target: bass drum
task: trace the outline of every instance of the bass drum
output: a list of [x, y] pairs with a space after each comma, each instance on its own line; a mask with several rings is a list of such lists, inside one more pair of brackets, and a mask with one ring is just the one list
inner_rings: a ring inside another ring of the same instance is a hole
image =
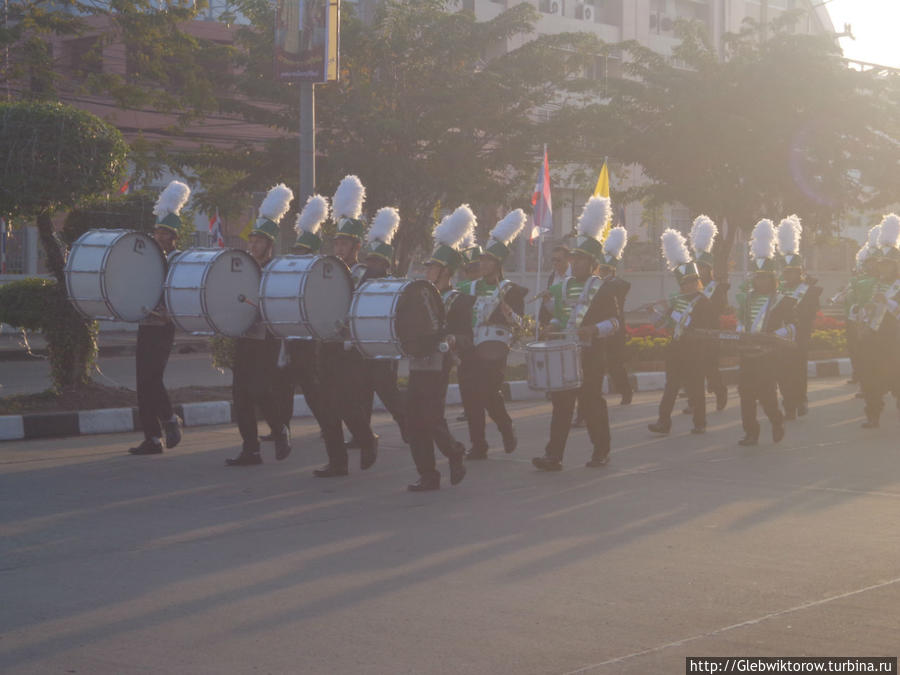
[[351, 341], [364, 357], [397, 359], [409, 356], [414, 357], [428, 356], [439, 349], [443, 336], [444, 306], [441, 296], [436, 287], [428, 281], [384, 278], [367, 280], [355, 291], [348, 318]]
[[258, 263], [247, 253], [237, 249], [190, 249], [181, 253], [171, 261], [164, 285], [165, 300], [168, 313], [177, 326], [187, 332], [210, 335], [219, 334], [231, 337], [239, 337], [248, 331], [258, 319], [258, 298], [261, 273]]
[[580, 347], [577, 341], [570, 340], [550, 340], [529, 343], [526, 347], [526, 360], [529, 388], [540, 391], [551, 392], [564, 391], [581, 388], [583, 381]]
[[339, 337], [353, 298], [353, 283], [347, 266], [336, 256], [304, 255], [285, 255], [274, 259], [263, 269], [259, 292], [259, 306], [262, 319], [274, 335], [284, 338], [307, 338], [323, 340], [332, 340]]
[[136, 322], [143, 320], [159, 305], [163, 292], [163, 284], [166, 274], [166, 258], [162, 250], [151, 236], [140, 232], [124, 230], [95, 229], [82, 234], [73, 244], [66, 263], [65, 272], [66, 287], [70, 300], [77, 311], [88, 319]]

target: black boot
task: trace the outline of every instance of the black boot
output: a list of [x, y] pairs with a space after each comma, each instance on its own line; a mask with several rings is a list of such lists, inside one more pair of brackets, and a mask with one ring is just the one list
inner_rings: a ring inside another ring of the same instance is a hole
[[668, 434], [670, 431], [671, 423], [666, 423], [661, 420], [654, 423], [649, 424], [647, 428], [652, 432], [662, 434]]
[[258, 442], [255, 444], [244, 443], [240, 454], [235, 458], [230, 458], [225, 460], [226, 466], [248, 466], [261, 465], [263, 462], [259, 450]]
[[275, 453], [275, 458], [279, 461], [283, 460], [289, 456], [292, 450], [290, 443], [290, 429], [286, 424], [278, 434], [274, 435]]
[[501, 432], [504, 450], [504, 452], [508, 454], [514, 452], [517, 447], [517, 437], [514, 429], [511, 425], [509, 428], [502, 431]]
[[715, 392], [716, 400], [716, 411], [723, 411], [727, 404], [728, 395], [728, 391], [726, 386], [722, 386], [720, 389]]
[[745, 437], [738, 441], [738, 445], [746, 447], [754, 446], [758, 445], [758, 435], [747, 434]]
[[448, 458], [450, 473], [450, 481], [451, 485], [457, 485], [463, 480], [466, 474], [466, 468], [464, 464], [465, 449], [461, 443], [457, 443], [456, 452]]
[[560, 471], [562, 467], [561, 461], [555, 457], [550, 455], [545, 455], [540, 457], [534, 457], [532, 460], [532, 464], [538, 469], [542, 471]]
[[471, 449], [466, 453], [465, 458], [467, 460], [486, 460], [488, 453], [488, 447], [485, 443], [484, 445], [473, 445]]
[[182, 423], [181, 419], [175, 415], [168, 421], [164, 423], [165, 439], [166, 447], [170, 449], [176, 447], [182, 439], [181, 425]]
[[362, 449], [360, 457], [360, 467], [363, 471], [369, 469], [375, 462], [377, 458], [379, 439], [377, 435], [373, 435], [373, 439], [370, 446]]
[[595, 449], [590, 460], [584, 466], [591, 468], [596, 468], [606, 466], [609, 462], [610, 458], [610, 454], [609, 450], [602, 452]]
[[332, 477], [347, 476], [349, 472], [346, 466], [341, 467], [333, 465], [329, 463], [318, 469], [314, 470], [313, 475], [316, 477], [327, 478]]
[[162, 443], [149, 439], [145, 439], [141, 444], [128, 450], [129, 453], [133, 455], [148, 455], [161, 454], [163, 451]]
[[440, 487], [440, 473], [436, 471], [434, 473], [427, 476], [421, 476], [417, 482], [407, 486], [408, 491], [413, 492], [421, 492], [438, 490]]
[[772, 435], [773, 443], [778, 443], [784, 438], [785, 432], [785, 426], [783, 422], [778, 424], [772, 423]]

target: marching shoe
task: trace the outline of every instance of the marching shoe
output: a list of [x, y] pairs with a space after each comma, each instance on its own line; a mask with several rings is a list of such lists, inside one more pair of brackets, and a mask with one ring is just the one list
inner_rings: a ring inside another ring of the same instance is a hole
[[560, 460], [550, 455], [539, 456], [532, 459], [532, 464], [538, 469], [542, 471], [559, 471], [563, 468]]
[[797, 415], [800, 417], [804, 416], [808, 414], [808, 402], [803, 402], [798, 406], [797, 411]]
[[360, 467], [362, 470], [366, 470], [374, 464], [377, 458], [379, 440], [378, 436], [373, 434], [373, 440], [370, 447], [362, 449], [360, 457]]
[[448, 458], [450, 473], [450, 481], [451, 485], [457, 485], [463, 480], [466, 474], [466, 468], [464, 464], [464, 458], [465, 452], [463, 444], [458, 444], [458, 452]]
[[283, 460], [289, 456], [292, 450], [290, 443], [290, 429], [286, 424], [279, 434], [274, 436], [275, 450], [275, 458], [279, 461]]
[[722, 411], [726, 407], [728, 398], [728, 392], [727, 387], [723, 386], [723, 387], [715, 392], [716, 400], [716, 411]]
[[503, 432], [501, 432], [504, 450], [505, 453], [509, 454], [515, 451], [517, 447], [517, 437], [514, 428], [510, 427]]
[[754, 446], [758, 445], [758, 436], [748, 435], [738, 441], [738, 445], [746, 447]]
[[226, 466], [248, 466], [261, 465], [263, 462], [258, 450], [254, 452], [243, 451], [235, 458], [229, 458], [225, 460]]
[[665, 424], [660, 421], [658, 421], [655, 423], [648, 424], [648, 430], [655, 433], [664, 434], [668, 434], [670, 431], [671, 424]]
[[316, 477], [326, 478], [333, 477], [347, 476], [349, 472], [346, 466], [342, 467], [338, 467], [331, 464], [326, 464], [326, 465], [313, 471], [313, 475]]
[[133, 455], [148, 455], [161, 454], [163, 450], [162, 444], [146, 438], [140, 445], [129, 449], [128, 452]]
[[621, 399], [619, 405], [626, 406], [631, 404], [633, 397], [633, 391], [630, 390], [624, 394]]
[[871, 420], [867, 420], [861, 424], [861, 428], [868, 429], [872, 429], [879, 428], [879, 423], [876, 419], [875, 421]]
[[173, 415], [171, 419], [164, 423], [165, 439], [166, 448], [170, 449], [176, 447], [182, 439], [182, 433], [181, 429], [182, 421], [177, 415]]
[[[345, 443], [346, 450], [357, 450], [361, 449], [361, 445], [355, 438], [351, 437], [349, 441]], [[372, 434], [376, 439], [379, 438], [378, 434]]]
[[772, 435], [773, 443], [778, 443], [784, 438], [785, 434], [785, 427], [783, 423], [779, 424], [772, 424]]
[[706, 432], [706, 427], [693, 427], [691, 430], [691, 434], [698, 435], [705, 434]]
[[480, 446], [476, 446], [472, 445], [474, 446], [465, 454], [465, 459], [470, 461], [475, 460], [486, 460], [488, 453], [488, 445]]
[[407, 490], [411, 492], [421, 492], [438, 490], [440, 487], [440, 472], [435, 471], [433, 475], [420, 477], [417, 482], [407, 486]]
[[275, 433], [269, 432], [271, 433], [259, 436], [259, 440], [263, 442], [273, 441], [275, 437]]
[[596, 451], [595, 451], [592, 456], [590, 460], [586, 462], [585, 466], [591, 468], [595, 468], [605, 466], [609, 463], [610, 459], [608, 450], [604, 455]]

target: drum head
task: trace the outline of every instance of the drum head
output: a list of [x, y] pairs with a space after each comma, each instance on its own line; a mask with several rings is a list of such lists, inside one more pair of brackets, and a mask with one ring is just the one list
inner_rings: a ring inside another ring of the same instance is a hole
[[135, 322], [146, 318], [157, 306], [161, 300], [166, 271], [166, 259], [161, 249], [153, 238], [143, 233], [129, 232], [112, 243], [103, 269], [105, 298], [121, 321]]
[[442, 338], [445, 308], [440, 294], [434, 285], [427, 281], [418, 280], [410, 283], [405, 287], [398, 302], [396, 317], [396, 330], [403, 352], [410, 356], [417, 357], [428, 356], [436, 351]]
[[353, 283], [348, 267], [336, 256], [320, 256], [311, 266], [304, 285], [303, 304], [311, 332], [319, 339], [333, 339], [340, 333], [339, 324], [345, 320], [349, 311], [353, 296]]
[[221, 334], [231, 337], [239, 337], [252, 327], [258, 316], [257, 306], [261, 271], [259, 266], [249, 254], [238, 250], [226, 250], [209, 263], [209, 268], [205, 283], [206, 315]]

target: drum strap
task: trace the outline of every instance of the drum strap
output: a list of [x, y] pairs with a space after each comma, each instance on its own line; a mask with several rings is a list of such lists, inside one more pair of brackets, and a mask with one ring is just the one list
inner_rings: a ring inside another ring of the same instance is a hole
[[575, 329], [580, 328], [594, 298], [602, 286], [602, 281], [599, 277], [593, 276], [586, 281], [574, 310], [570, 314], [567, 329]]

